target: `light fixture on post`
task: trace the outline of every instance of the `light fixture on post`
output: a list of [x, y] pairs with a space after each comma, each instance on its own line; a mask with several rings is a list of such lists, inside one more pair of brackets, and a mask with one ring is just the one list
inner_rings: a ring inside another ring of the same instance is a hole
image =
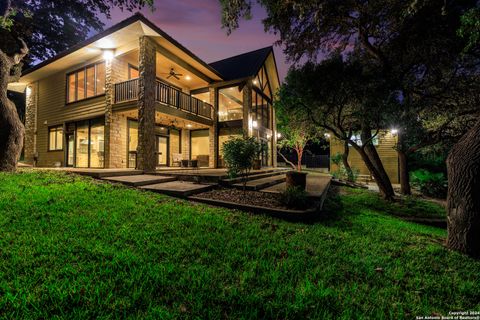
[[103, 58], [107, 61], [111, 61], [114, 57], [114, 51], [116, 50], [112, 49], [102, 49], [103, 53]]

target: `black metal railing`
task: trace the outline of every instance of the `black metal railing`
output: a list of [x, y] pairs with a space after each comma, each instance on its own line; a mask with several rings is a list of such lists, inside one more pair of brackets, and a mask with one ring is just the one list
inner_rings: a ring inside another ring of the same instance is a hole
[[213, 107], [209, 104], [203, 101], [193, 97], [185, 93], [178, 89], [156, 80], [156, 94], [155, 99], [157, 101], [182, 110], [191, 113], [210, 119], [214, 118], [213, 117]]
[[[213, 119], [213, 108], [210, 104], [189, 95], [176, 88], [166, 84], [160, 81], [156, 81], [155, 92], [155, 100], [166, 105], [209, 119]], [[130, 80], [115, 84], [115, 103], [127, 102], [138, 99], [139, 85], [138, 79], [132, 79]]]
[[115, 102], [117, 103], [130, 101], [138, 99], [139, 83], [139, 79], [137, 78], [115, 84]]

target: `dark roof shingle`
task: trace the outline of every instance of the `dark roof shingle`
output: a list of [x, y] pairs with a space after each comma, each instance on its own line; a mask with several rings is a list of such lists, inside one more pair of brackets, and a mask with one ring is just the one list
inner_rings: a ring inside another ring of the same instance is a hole
[[264, 48], [242, 54], [208, 64], [221, 74], [226, 81], [240, 79], [256, 75], [270, 53], [274, 48], [270, 46]]

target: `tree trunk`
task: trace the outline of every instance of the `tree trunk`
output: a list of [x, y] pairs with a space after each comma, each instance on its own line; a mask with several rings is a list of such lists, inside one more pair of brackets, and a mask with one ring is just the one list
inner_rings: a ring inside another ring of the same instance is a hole
[[303, 148], [298, 148], [296, 149], [297, 153], [297, 171], [300, 172], [301, 172], [302, 164], [301, 164], [303, 156]]
[[17, 166], [17, 162], [20, 156], [23, 146], [24, 132], [24, 126], [20, 120], [14, 103], [8, 99], [7, 92], [10, 79], [10, 71], [14, 65], [10, 62], [11, 58], [4, 53], [0, 51], [0, 171], [15, 171]]
[[344, 151], [342, 155], [342, 161], [345, 169], [347, 173], [347, 180], [353, 182], [354, 178], [353, 177], [353, 172], [350, 165], [348, 161], [349, 151], [349, 145], [348, 141], [344, 141]]
[[361, 137], [362, 141], [368, 142], [364, 146], [364, 152], [371, 162], [375, 169], [375, 173], [370, 171], [374, 177], [377, 184], [383, 197], [388, 200], [392, 200], [394, 196], [394, 191], [389, 177], [385, 170], [377, 151], [372, 141], [371, 129], [368, 126], [362, 129]]
[[459, 251], [475, 257], [480, 257], [480, 119], [471, 130], [469, 130], [451, 150], [447, 159], [448, 182], [447, 211], [447, 226], [448, 231], [447, 246], [451, 249]]

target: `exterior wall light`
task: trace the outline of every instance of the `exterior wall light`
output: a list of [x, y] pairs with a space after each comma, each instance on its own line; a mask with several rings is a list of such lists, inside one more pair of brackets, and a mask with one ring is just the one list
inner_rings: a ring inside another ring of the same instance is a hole
[[108, 61], [111, 61], [114, 57], [114, 49], [103, 49], [103, 58]]
[[327, 139], [331, 137], [332, 136], [328, 133], [325, 133], [324, 135], [326, 139], [327, 137]]
[[277, 134], [277, 138], [279, 139], [283, 136], [282, 135], [279, 131]]
[[253, 128], [257, 128], [258, 126], [258, 122], [254, 120], [253, 122], [252, 120], [252, 126]]
[[27, 86], [26, 89], [26, 95], [29, 96], [31, 95], [32, 91], [31, 87], [29, 86]]
[[395, 136], [396, 135], [398, 134], [398, 129], [394, 129], [396, 128], [392, 129], [391, 130], [391, 134]]

